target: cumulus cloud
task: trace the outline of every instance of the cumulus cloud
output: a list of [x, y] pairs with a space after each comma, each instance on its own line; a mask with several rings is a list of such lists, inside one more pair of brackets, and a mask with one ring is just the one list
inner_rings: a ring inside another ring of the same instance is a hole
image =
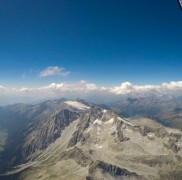
[[130, 82], [125, 82], [120, 85], [121, 86], [114, 87], [110, 89], [111, 91], [112, 92], [116, 94], [127, 94], [132, 92], [134, 87], [133, 86]]
[[161, 85], [165, 88], [170, 89], [176, 88], [174, 89], [179, 89], [180, 88], [181, 90], [182, 86], [182, 81], [178, 81], [178, 82], [173, 81], [169, 83], [164, 83]]
[[108, 100], [106, 99], [111, 100], [119, 96], [128, 95], [163, 95], [167, 94], [182, 95], [182, 81], [178, 81], [178, 82], [173, 81], [168, 83], [163, 83], [159, 85], [135, 85], [129, 82], [125, 82], [120, 84], [119, 86], [111, 87], [104, 87], [96, 85], [96, 84], [81, 80], [82, 81], [71, 83], [64, 82], [60, 83], [52, 83], [46, 86], [39, 87], [35, 88], [28, 88], [24, 87], [20, 88], [8, 88], [1, 86], [0, 87], [0, 104], [3, 104], [2, 99], [3, 97], [6, 103], [10, 103], [7, 100], [7, 98], [13, 100], [13, 102], [17, 102], [21, 100], [21, 101], [28, 102], [36, 101], [41, 99], [58, 98], [64, 97], [67, 98], [82, 98], [92, 100], [103, 100], [101, 99]]
[[119, 95], [126, 94], [143, 94], [152, 93], [157, 95], [158, 94], [174, 94], [178, 95], [178, 94], [182, 95], [182, 81], [176, 81], [178, 82], [173, 81], [169, 83], [163, 83], [160, 85], [134, 85], [129, 82], [122, 83], [120, 86], [114, 87], [110, 89], [111, 91], [112, 92]]
[[66, 77], [70, 74], [70, 71], [66, 71], [65, 68], [56, 66], [51, 66], [49, 67], [48, 67], [45, 69], [41, 71], [39, 76], [41, 77], [45, 77], [56, 76], [56, 75]]

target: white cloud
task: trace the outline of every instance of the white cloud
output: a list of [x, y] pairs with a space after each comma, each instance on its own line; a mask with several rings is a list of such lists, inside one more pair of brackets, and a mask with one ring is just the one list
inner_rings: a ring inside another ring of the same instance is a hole
[[115, 93], [116, 94], [126, 94], [131, 93], [133, 89], [133, 85], [129, 82], [125, 82], [120, 85], [121, 86], [111, 88], [111, 92]]
[[52, 66], [48, 67], [42, 71], [40, 73], [40, 77], [46, 77], [58, 75], [60, 76], [67, 77], [70, 73], [70, 71], [66, 71], [65, 68], [56, 66]]
[[55, 92], [55, 91], [60, 92], [79, 92], [84, 93], [90, 91], [99, 90], [100, 88], [96, 86], [96, 85], [92, 83], [88, 83], [85, 81], [81, 80], [81, 81], [73, 83], [61, 83], [59, 84], [53, 83], [47, 86], [41, 87], [36, 90], [38, 90], [48, 92], [48, 91]]
[[[60, 83], [53, 83], [46, 86], [39, 87], [35, 88], [28, 88], [24, 87], [20, 88], [7, 88], [0, 85], [0, 104], [7, 104], [13, 102], [30, 102], [40, 100], [40, 99], [59, 98], [63, 97], [68, 98], [82, 98], [92, 100], [111, 100], [119, 96], [126, 95], [148, 95], [152, 94], [157, 95], [163, 95], [167, 94], [182, 95], [182, 81], [177, 82], [173, 81], [169, 83], [163, 83], [160, 85], [133, 85], [132, 83], [128, 82], [121, 83], [119, 86], [111, 87], [105, 87], [97, 86], [96, 84], [87, 82], [88, 81], [80, 80], [82, 81], [71, 83], [64, 82]], [[1, 100], [4, 99], [4, 102]], [[8, 99], [12, 101], [8, 101]]]
[[26, 93], [30, 90], [28, 88], [24, 87], [22, 88], [18, 91], [25, 93]]
[[170, 89], [176, 88], [174, 89], [182, 88], [182, 81], [178, 81], [178, 82], [173, 81], [169, 83], [164, 83], [161, 85], [165, 88]]
[[0, 93], [4, 91], [5, 91], [5, 87], [1, 86], [0, 87]]
[[163, 83], [160, 85], [134, 85], [129, 82], [122, 83], [120, 86], [115, 87], [111, 88], [111, 92], [121, 95], [122, 94], [137, 94], [152, 93], [157, 95], [158, 94], [178, 94], [182, 95], [182, 81], [176, 81], [178, 82], [173, 81], [169, 83]]

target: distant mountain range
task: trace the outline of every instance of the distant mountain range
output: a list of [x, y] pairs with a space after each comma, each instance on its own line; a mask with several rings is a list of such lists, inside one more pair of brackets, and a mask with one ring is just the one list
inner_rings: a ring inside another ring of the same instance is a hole
[[[99, 180], [103, 179], [110, 180], [120, 179], [133, 180], [151, 179], [156, 180], [160, 179], [179, 180], [182, 176], [182, 135], [180, 117], [182, 108], [181, 104], [182, 98], [171, 98], [126, 98], [120, 101], [107, 104], [108, 105], [90, 103], [80, 99], [74, 101], [65, 99], [51, 101], [47, 101], [34, 105], [18, 104], [0, 107], [0, 170], [1, 172], [0, 179], [5, 180], [38, 180], [73, 180], [79, 180], [83, 179], [90, 180]], [[180, 129], [170, 128], [172, 127], [177, 127]], [[163, 125], [172, 126], [167, 127]]]
[[124, 98], [115, 102], [111, 103], [108, 104], [109, 107], [116, 112], [121, 115], [127, 117], [148, 117], [154, 119], [159, 122], [166, 126], [177, 128], [182, 128], [182, 97], [180, 96], [175, 97], [173, 96], [153, 96], [149, 97], [142, 97]]

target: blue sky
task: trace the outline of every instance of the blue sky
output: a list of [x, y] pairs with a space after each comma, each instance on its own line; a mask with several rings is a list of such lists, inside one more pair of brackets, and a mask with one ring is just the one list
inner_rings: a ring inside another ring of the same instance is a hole
[[[0, 85], [4, 86], [19, 87], [23, 86], [30, 87], [35, 87], [49, 84], [53, 82], [57, 83], [64, 82], [77, 82], [83, 79], [89, 82], [93, 82], [101, 86], [113, 86], [128, 81], [137, 84], [159, 84], [163, 82], [178, 81], [182, 80], [182, 12], [176, 0], [167, 1], [165, 0], [143, 0], [133, 1], [129, 0], [125, 1], [117, 0], [52, 0], [8, 0], [0, 0]], [[66, 71], [72, 72], [68, 76], [63, 76], [59, 74], [52, 76], [40, 77], [40, 73], [47, 68], [54, 67], [64, 67]]]

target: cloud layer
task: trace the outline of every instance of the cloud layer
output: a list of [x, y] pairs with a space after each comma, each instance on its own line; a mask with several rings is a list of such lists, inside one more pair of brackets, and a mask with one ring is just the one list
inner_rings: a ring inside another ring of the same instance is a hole
[[64, 97], [69, 98], [80, 98], [96, 100], [101, 100], [105, 99], [111, 100], [112, 98], [124, 95], [165, 95], [167, 94], [182, 95], [182, 81], [177, 82], [173, 81], [169, 83], [163, 83], [159, 85], [133, 85], [132, 83], [128, 82], [121, 83], [119, 86], [111, 87], [105, 87], [97, 86], [96, 84], [87, 82], [87, 81], [82, 80], [74, 83], [68, 83], [64, 82], [59, 84], [53, 83], [46, 86], [35, 88], [25, 88], [27, 87], [19, 88], [7, 88], [0, 85], [0, 104], [5, 104], [19, 102], [29, 102], [36, 101], [41, 99], [58, 98]]
[[65, 68], [56, 66], [52, 66], [48, 67], [45, 69], [41, 71], [39, 76], [41, 77], [45, 77], [56, 76], [56, 75], [65, 77], [69, 75], [70, 73], [70, 71], [66, 71]]

